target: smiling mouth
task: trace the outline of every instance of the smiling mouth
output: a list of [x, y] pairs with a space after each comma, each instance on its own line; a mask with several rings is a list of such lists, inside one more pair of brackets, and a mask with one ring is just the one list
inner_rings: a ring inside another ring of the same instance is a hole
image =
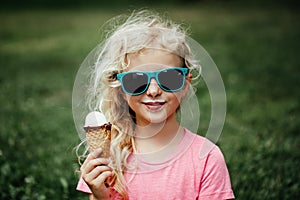
[[152, 102], [143, 102], [144, 106], [145, 104], [146, 106], [149, 110], [157, 110], [161, 108], [166, 102], [164, 101], [152, 101], [154, 102], [150, 101]]

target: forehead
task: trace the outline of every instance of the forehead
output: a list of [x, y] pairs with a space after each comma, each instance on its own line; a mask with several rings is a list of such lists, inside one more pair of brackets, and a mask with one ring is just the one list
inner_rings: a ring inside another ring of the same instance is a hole
[[128, 66], [127, 71], [130, 71], [139, 68], [143, 68], [146, 70], [152, 70], [164, 68], [169, 67], [181, 67], [183, 64], [182, 58], [177, 55], [164, 50], [156, 49], [145, 49], [135, 53], [131, 53], [127, 55], [127, 60]]

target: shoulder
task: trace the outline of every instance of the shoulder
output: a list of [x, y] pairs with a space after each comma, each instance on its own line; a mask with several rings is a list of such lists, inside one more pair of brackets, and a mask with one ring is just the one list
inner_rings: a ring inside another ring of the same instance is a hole
[[190, 144], [191, 144], [188, 151], [192, 154], [192, 156], [198, 160], [205, 161], [206, 164], [214, 163], [223, 165], [225, 163], [223, 154], [222, 153], [219, 147], [208, 139], [204, 137], [194, 133], [186, 129], [186, 137], [191, 141]]
[[198, 166], [197, 171], [196, 169], [196, 174], [199, 173], [199, 199], [234, 199], [234, 195], [232, 191], [229, 173], [226, 164], [224, 157], [220, 149], [217, 145], [205, 138], [196, 134], [187, 131], [187, 134], [190, 134], [194, 139], [194, 140], [191, 146], [192, 151], [197, 160]]
[[189, 139], [191, 142], [192, 140], [191, 147], [200, 153], [201, 153], [201, 157], [206, 156], [210, 154], [217, 154], [221, 153], [219, 147], [208, 139], [204, 137], [192, 132], [187, 129], [186, 130], [186, 135], [185, 137], [189, 138]]

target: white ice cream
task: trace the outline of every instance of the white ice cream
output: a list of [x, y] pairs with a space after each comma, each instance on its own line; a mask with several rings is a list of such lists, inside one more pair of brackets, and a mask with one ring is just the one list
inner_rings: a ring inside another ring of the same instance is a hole
[[101, 126], [106, 123], [108, 123], [104, 115], [101, 113], [97, 111], [92, 111], [94, 112], [90, 112], [86, 117], [85, 121], [85, 125], [84, 125], [85, 127], [90, 126], [92, 127], [97, 126]]

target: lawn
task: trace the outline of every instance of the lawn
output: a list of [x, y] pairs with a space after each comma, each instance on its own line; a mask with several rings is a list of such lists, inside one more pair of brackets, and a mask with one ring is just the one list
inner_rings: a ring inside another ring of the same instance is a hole
[[[190, 25], [191, 35], [208, 51], [220, 70], [226, 88], [227, 100], [227, 113], [225, 125], [218, 144], [223, 151], [231, 176], [233, 188], [237, 199], [296, 199], [300, 197], [300, 175], [299, 171], [300, 161], [300, 109], [299, 100], [300, 72], [298, 56], [300, 49], [300, 31], [299, 27], [300, 15], [297, 9], [276, 6], [250, 7], [240, 6], [214, 5], [158, 8], [157, 11], [166, 11], [169, 16], [175, 20]], [[71, 98], [73, 83], [79, 66], [90, 50], [101, 40], [101, 24], [112, 17], [127, 11], [127, 9], [76, 8], [72, 9], [25, 9], [0, 11], [0, 95], [0, 186], [1, 190], [0, 199], [38, 199], [86, 199], [84, 195], [74, 190], [79, 176], [74, 172], [78, 167], [74, 147], [79, 143], [72, 116]], [[209, 121], [209, 95], [203, 83], [197, 92], [202, 113], [200, 134], [204, 132]]]

